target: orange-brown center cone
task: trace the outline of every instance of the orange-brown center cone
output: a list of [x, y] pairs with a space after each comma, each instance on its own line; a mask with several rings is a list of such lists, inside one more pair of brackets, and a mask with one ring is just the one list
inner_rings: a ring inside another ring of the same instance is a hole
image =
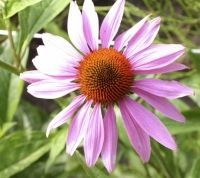
[[131, 66], [129, 62], [123, 54], [111, 48], [107, 49], [108, 48], [104, 48], [94, 51], [84, 57], [84, 58], [80, 63], [78, 70], [79, 71], [78, 82], [80, 83], [81, 91], [88, 99], [92, 99], [96, 103], [109, 104], [117, 101], [130, 92], [131, 87], [133, 83], [133, 71], [131, 70]]

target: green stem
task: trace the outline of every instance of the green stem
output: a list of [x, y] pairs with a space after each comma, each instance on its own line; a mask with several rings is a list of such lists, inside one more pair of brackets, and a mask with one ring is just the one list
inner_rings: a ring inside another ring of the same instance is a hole
[[180, 172], [178, 164], [177, 159], [174, 154], [173, 157], [173, 163], [174, 161], [175, 170], [176, 178], [181, 178]]
[[19, 75], [19, 73], [18, 69], [9, 64], [6, 63], [1, 60], [0, 61], [0, 67], [14, 74]]
[[162, 155], [161, 155], [159, 147], [157, 143], [155, 143], [154, 146], [154, 150], [156, 150], [156, 155], [157, 153], [158, 158], [160, 161], [163, 167], [166, 171], [166, 172], [170, 178], [174, 177], [173, 176], [171, 172], [171, 171], [166, 164], [166, 163]]
[[20, 63], [20, 59], [16, 52], [16, 50], [12, 34], [12, 28], [9, 20], [7, 20], [6, 23], [7, 28], [8, 32], [8, 38], [11, 46], [12, 52], [13, 50], [13, 54], [15, 61], [17, 69], [21, 64]]
[[155, 153], [152, 149], [152, 152], [154, 152], [154, 155], [158, 164], [161, 169], [157, 171], [161, 171], [164, 177], [165, 176], [167, 178], [171, 178], [171, 177], [167, 170], [162, 161], [163, 160], [159, 158], [161, 157], [157, 154], [157, 150]]
[[147, 165], [145, 163], [144, 165], [144, 169], [145, 167], [146, 174], [148, 178], [152, 178], [152, 177], [150, 173]]

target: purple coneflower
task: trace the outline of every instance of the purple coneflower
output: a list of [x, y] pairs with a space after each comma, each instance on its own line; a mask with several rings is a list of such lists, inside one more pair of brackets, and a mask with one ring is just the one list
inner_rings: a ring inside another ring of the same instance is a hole
[[[33, 63], [37, 70], [28, 71], [21, 74], [21, 78], [31, 84], [27, 88], [29, 93], [35, 97], [47, 99], [53, 99], [61, 97], [73, 92], [79, 95], [72, 102], [51, 121], [47, 129], [47, 137], [51, 130], [56, 128], [65, 123], [72, 117], [72, 123], [70, 124], [67, 141], [67, 152], [72, 156], [78, 146], [83, 142], [85, 157], [88, 166], [94, 166], [101, 153], [103, 162], [109, 173], [114, 169], [116, 158], [118, 134], [114, 106], [118, 106], [121, 112], [122, 118], [130, 141], [133, 147], [143, 161], [145, 162], [149, 160], [151, 151], [150, 138], [151, 137], [169, 149], [176, 150], [176, 144], [173, 138], [170, 134], [167, 129], [157, 117], [143, 106], [132, 99], [130, 95], [137, 95], [166, 116], [172, 119], [180, 122], [184, 122], [184, 116], [167, 100], [177, 98], [192, 94], [192, 90], [175, 81], [165, 81], [151, 78], [137, 79], [137, 75], [156, 74], [167, 73], [184, 69], [187, 67], [174, 61], [184, 53], [184, 46], [177, 44], [152, 44], [158, 32], [160, 25], [160, 17], [149, 20], [149, 16], [144, 18], [131, 28], [115, 38], [115, 36], [118, 31], [123, 15], [125, 0], [117, 0], [104, 19], [99, 30], [99, 20], [92, 0], [85, 0], [81, 14], [76, 2], [71, 1], [68, 19], [68, 31], [69, 37], [74, 46], [61, 37], [45, 33], [42, 38], [44, 45], [37, 47], [38, 56], [33, 59]], [[99, 46], [99, 35], [101, 43]], [[111, 44], [114, 38], [114, 44]]]

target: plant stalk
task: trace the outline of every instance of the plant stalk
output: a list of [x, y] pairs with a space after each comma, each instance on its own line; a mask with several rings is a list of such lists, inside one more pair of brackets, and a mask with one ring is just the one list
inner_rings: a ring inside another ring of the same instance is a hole
[[0, 61], [0, 67], [14, 74], [19, 75], [19, 73], [18, 69], [9, 64], [6, 63], [1, 60]]

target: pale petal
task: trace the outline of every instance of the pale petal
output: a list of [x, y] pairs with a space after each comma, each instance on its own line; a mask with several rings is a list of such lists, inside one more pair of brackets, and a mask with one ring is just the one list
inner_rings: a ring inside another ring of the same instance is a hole
[[75, 116], [73, 119], [71, 124], [69, 130], [67, 141], [67, 147], [66, 152], [71, 155], [73, 155], [76, 149], [79, 145], [84, 137], [85, 137], [86, 131], [87, 131], [89, 122], [91, 118], [90, 109], [92, 102], [93, 101], [90, 101], [86, 102]]
[[138, 80], [134, 82], [134, 84], [133, 88], [137, 88], [143, 90], [147, 92], [158, 96], [167, 98], [171, 99], [175, 99], [181, 97], [182, 97], [193, 94], [193, 90], [188, 87], [183, 85], [176, 81], [165, 81], [157, 79], [145, 78], [147, 79]]
[[122, 103], [127, 109], [130, 115], [137, 123], [146, 133], [157, 141], [161, 144], [170, 149], [175, 150], [176, 150], [176, 144], [173, 138], [167, 129], [158, 118], [149, 111], [144, 107], [140, 104], [137, 103], [131, 99], [127, 97], [124, 99], [123, 99]]
[[149, 17], [150, 16], [147, 16], [144, 18], [136, 24], [131, 28], [124, 32], [118, 36], [117, 37], [115, 40], [114, 44], [114, 48], [119, 51], [121, 50], [127, 45], [131, 38], [133, 38], [141, 29], [142, 28], [143, 28]]
[[145, 24], [141, 29], [129, 42], [127, 47], [124, 52], [127, 58], [133, 58], [134, 55], [139, 52], [150, 46], [154, 40], [159, 30], [160, 26], [160, 17], [158, 17], [146, 23]]
[[52, 80], [46, 80], [40, 81], [30, 84], [27, 88], [28, 93], [29, 93], [34, 96], [38, 98], [51, 99], [53, 99], [61, 97], [70, 93], [78, 89], [79, 89], [79, 85], [77, 83], [73, 83], [68, 80], [54, 80], [50, 79]]
[[77, 110], [83, 103], [84, 102], [86, 97], [82, 95], [77, 96], [64, 110], [63, 110], [54, 117], [54, 118], [49, 124], [47, 128], [46, 135], [48, 137], [51, 130], [54, 129], [67, 122], [68, 119], [72, 117]]
[[130, 61], [133, 65], [135, 70], [149, 70], [161, 68], [166, 66], [172, 63], [181, 56], [184, 52], [184, 46], [176, 44], [156, 44], [152, 45], [143, 51], [142, 51], [134, 56]]
[[83, 25], [82, 16], [78, 6], [76, 2], [72, 1], [71, 1], [69, 10], [68, 19], [68, 25], [67, 25], [69, 37], [72, 42], [75, 46], [75, 47], [85, 54], [89, 53], [90, 51], [87, 45], [87, 43], [84, 34], [83, 29]]
[[59, 80], [70, 80], [68, 81], [76, 80], [76, 77], [60, 77], [52, 76], [44, 74], [37, 70], [32, 70], [30, 71], [26, 71], [20, 74], [20, 78], [25, 81], [29, 83], [32, 83], [44, 80], [50, 80], [48, 79]]
[[67, 61], [55, 56], [49, 52], [49, 54], [47, 49], [43, 46], [39, 46], [37, 49], [39, 54], [39, 56], [36, 56], [32, 61], [35, 67], [41, 72], [48, 75], [57, 76], [76, 76], [77, 74], [77, 69], [76, 69], [70, 65]]
[[89, 46], [92, 50], [96, 50], [98, 49], [98, 45], [99, 29], [99, 22], [97, 14], [95, 10], [94, 4], [93, 4], [92, 0], [85, 0], [83, 6], [82, 14], [83, 20], [83, 27], [86, 40]]
[[116, 160], [117, 148], [118, 133], [117, 129], [115, 112], [114, 111], [113, 106], [109, 105], [103, 121], [104, 123], [104, 142], [101, 154], [102, 155], [102, 159], [105, 166], [108, 171], [110, 172], [114, 169]]
[[101, 26], [100, 31], [100, 35], [101, 43], [103, 48], [109, 48], [111, 42], [115, 36], [118, 31], [122, 18], [124, 10], [125, 0], [117, 0], [114, 5], [113, 5], [104, 19]]
[[[133, 147], [143, 161], [146, 162], [150, 159], [151, 150], [150, 139], [146, 132], [140, 127], [129, 112], [124, 103], [125, 102], [119, 102], [120, 109], [121, 113], [124, 123], [129, 139]], [[141, 117], [140, 119], [142, 119]]]
[[[63, 64], [70, 66], [77, 66], [79, 64], [78, 61], [79, 60], [74, 60], [73, 57], [71, 57], [66, 54], [61, 50], [60, 49], [55, 47], [52, 45], [41, 45], [37, 47], [37, 50], [38, 56], [43, 57], [46, 63], [51, 62], [59, 63], [61, 62]], [[82, 58], [81, 56], [80, 61]]]
[[73, 63], [80, 61], [83, 57], [68, 41], [63, 38], [59, 36], [53, 35], [48, 33], [44, 33], [43, 35], [42, 33], [42, 39], [45, 46], [53, 50], [54, 52], [58, 50], [63, 56], [67, 60]]
[[32, 70], [30, 71], [26, 71], [20, 74], [20, 78], [25, 81], [29, 83], [33, 83], [39, 81], [49, 79], [51, 79], [51, 77], [42, 73], [37, 70]]
[[171, 104], [168, 100], [162, 97], [156, 96], [152, 94], [150, 94], [142, 90], [138, 89], [134, 89], [133, 91], [137, 94], [156, 109], [162, 113], [166, 116], [176, 121], [180, 122], [184, 122], [185, 120], [184, 116], [180, 113], [176, 107]]
[[[171, 64], [167, 66], [156, 69], [146, 70], [147, 69], [143, 70], [138, 69], [140, 70], [134, 70], [133, 68], [134, 73], [137, 74], [160, 74], [173, 72], [182, 70], [187, 69], [188, 69], [188, 67], [182, 64], [176, 63], [172, 63], [174, 64]], [[134, 69], [134, 64], [133, 67]]]
[[102, 150], [102, 148], [104, 140], [104, 129], [102, 115], [101, 110], [101, 106], [100, 104], [96, 104], [94, 107], [89, 123], [89, 124], [84, 140], [84, 151], [85, 155], [86, 163], [89, 167], [94, 166]]

